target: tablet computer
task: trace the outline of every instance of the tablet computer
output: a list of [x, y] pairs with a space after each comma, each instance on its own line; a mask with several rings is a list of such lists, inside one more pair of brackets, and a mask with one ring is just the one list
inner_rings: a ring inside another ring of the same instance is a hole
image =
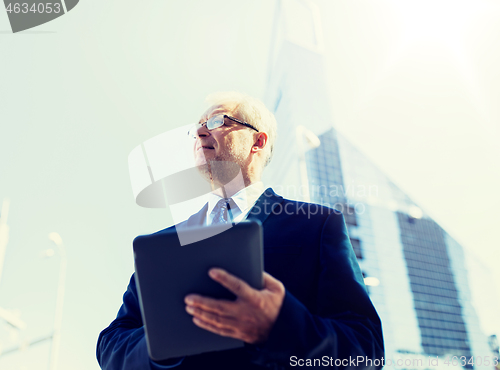
[[226, 224], [185, 229], [181, 232], [193, 235], [213, 235], [207, 238], [195, 237], [196, 241], [186, 245], [180, 242], [176, 229], [172, 228], [153, 234], [136, 237], [133, 243], [135, 263], [135, 275], [149, 355], [153, 360], [158, 361], [170, 358], [236, 348], [243, 346], [243, 342], [232, 338], [220, 336], [200, 328], [192, 322], [192, 316], [185, 311], [184, 297], [191, 293], [222, 299], [235, 299], [234, 295], [208, 276], [209, 268], [219, 267], [240, 278], [256, 289], [263, 289], [263, 242], [262, 227], [259, 221], [244, 221], [228, 228]]

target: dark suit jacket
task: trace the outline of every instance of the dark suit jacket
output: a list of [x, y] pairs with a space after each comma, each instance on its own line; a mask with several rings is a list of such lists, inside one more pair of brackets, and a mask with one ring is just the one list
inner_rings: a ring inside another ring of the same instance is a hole
[[[365, 362], [353, 364], [357, 356], [382, 360], [384, 351], [381, 322], [367, 294], [359, 266], [350, 243], [342, 213], [327, 207], [284, 199], [275, 194], [270, 187], [261, 196], [248, 216], [262, 221], [264, 233], [264, 269], [284, 284], [286, 292], [280, 313], [267, 341], [259, 346], [247, 345], [243, 348], [185, 357], [176, 369], [229, 369], [234, 370], [272, 368], [277, 369], [293, 367], [300, 364], [299, 359], [315, 359], [324, 366], [328, 362], [330, 368], [369, 367]], [[116, 319], [100, 334], [97, 345], [97, 358], [102, 368], [107, 370], [130, 369], [162, 369], [149, 360], [147, 351], [135, 282], [132, 276]], [[186, 221], [186, 225], [199, 225], [203, 216], [203, 210]], [[179, 363], [180, 359], [167, 362], [172, 364]]]

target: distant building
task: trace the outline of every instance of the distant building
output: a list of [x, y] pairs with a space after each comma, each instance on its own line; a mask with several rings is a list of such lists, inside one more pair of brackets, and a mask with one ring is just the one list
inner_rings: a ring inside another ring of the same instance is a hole
[[[269, 82], [266, 102], [275, 113], [278, 123], [278, 136], [274, 158], [264, 176], [265, 181], [285, 197], [297, 198], [328, 205], [343, 211], [353, 247], [367, 283], [370, 296], [382, 319], [386, 346], [386, 358], [394, 359], [406, 355], [421, 359], [438, 356], [442, 360], [446, 354], [461, 356], [465, 368], [492, 368], [476, 361], [492, 355], [487, 336], [481, 332], [478, 317], [472, 303], [462, 247], [361, 153], [334, 129], [323, 61], [323, 47], [319, 12], [312, 2], [297, 0], [277, 1], [274, 35], [270, 56]], [[313, 131], [322, 142], [317, 148], [309, 147], [307, 131], [312, 136]], [[422, 368], [438, 368], [443, 366], [426, 365]], [[402, 365], [395, 368], [416, 368]]]
[[319, 203], [328, 204], [343, 211], [353, 247], [364, 275], [372, 279], [377, 286], [369, 287], [370, 296], [382, 318], [388, 353], [418, 353], [440, 357], [450, 354], [467, 358], [464, 367], [471, 368], [475, 358], [491, 356], [487, 337], [479, 330], [479, 321], [472, 304], [462, 247], [428, 216], [344, 138], [332, 129], [319, 136], [322, 145], [307, 152], [307, 163], [311, 201]]

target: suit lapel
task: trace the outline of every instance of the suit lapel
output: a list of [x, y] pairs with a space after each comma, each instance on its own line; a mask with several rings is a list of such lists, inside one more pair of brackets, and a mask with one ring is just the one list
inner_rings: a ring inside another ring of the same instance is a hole
[[267, 188], [264, 192], [259, 198], [254, 206], [249, 213], [247, 217], [248, 220], [259, 220], [263, 224], [267, 217], [271, 214], [275, 207], [283, 201], [283, 197], [277, 195], [271, 188]]

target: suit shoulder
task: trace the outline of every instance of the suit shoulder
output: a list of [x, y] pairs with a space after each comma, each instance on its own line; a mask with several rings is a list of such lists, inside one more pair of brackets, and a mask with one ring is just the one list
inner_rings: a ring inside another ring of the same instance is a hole
[[283, 198], [283, 202], [285, 203], [289, 203], [297, 205], [297, 207], [301, 207], [300, 206], [308, 208], [314, 208], [323, 209], [325, 213], [329, 213], [327, 214], [333, 213], [338, 214], [342, 214], [342, 212], [338, 210], [328, 206], [317, 203], [311, 202], [307, 202]]
[[283, 211], [286, 212], [292, 211], [293, 212], [288, 214], [305, 215], [309, 218], [327, 218], [332, 215], [342, 216], [342, 212], [336, 209], [323, 205], [317, 203], [300, 201], [283, 198], [283, 200], [281, 203]]
[[160, 230], [145, 234], [138, 235], [138, 237], [143, 236], [156, 235], [161, 234], [175, 230], [176, 226], [178, 227], [180, 225], [185, 222], [185, 221], [179, 224], [170, 226]]
[[180, 227], [184, 227], [186, 223], [186, 221], [184, 221], [178, 224], [174, 225], [173, 225], [158, 231], [154, 232], [148, 235], [154, 235], [161, 234], [175, 230], [175, 229]]
[[173, 226], [175, 225], [168, 227], [161, 230], [159, 230], [148, 235], [155, 235], [164, 233], [169, 231], [176, 226]]

